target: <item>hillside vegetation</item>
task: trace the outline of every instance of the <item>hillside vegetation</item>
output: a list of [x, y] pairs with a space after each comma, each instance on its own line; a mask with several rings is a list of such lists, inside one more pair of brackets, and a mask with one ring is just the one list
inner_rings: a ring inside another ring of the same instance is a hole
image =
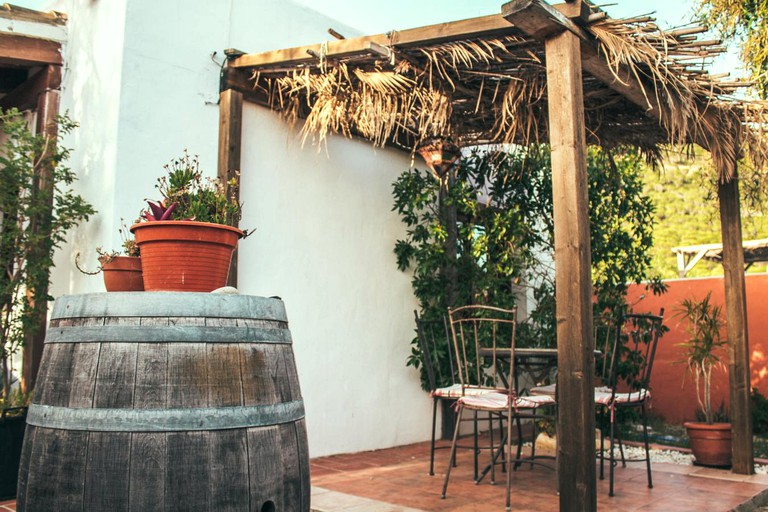
[[[647, 166], [644, 178], [646, 191], [656, 207], [656, 219], [654, 230], [653, 266], [665, 278], [678, 278], [677, 260], [672, 247], [721, 242], [720, 225], [716, 188], [715, 173], [706, 152], [700, 151], [691, 156], [681, 149], [672, 149], [665, 156], [663, 167], [655, 170]], [[742, 231], [744, 241], [768, 237], [768, 219], [759, 205], [751, 207], [746, 197], [742, 201]], [[697, 277], [723, 275], [721, 264], [701, 260], [686, 277]], [[766, 263], [752, 265], [749, 272], [766, 272]], [[749, 194], [749, 187], [741, 186], [742, 197]]]

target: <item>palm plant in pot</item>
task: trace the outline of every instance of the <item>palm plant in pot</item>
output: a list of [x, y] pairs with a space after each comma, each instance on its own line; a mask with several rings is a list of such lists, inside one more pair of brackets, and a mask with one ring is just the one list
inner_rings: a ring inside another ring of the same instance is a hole
[[236, 182], [223, 183], [217, 179], [204, 178], [197, 156], [192, 156], [185, 150], [183, 156], [165, 166], [166, 175], [158, 179], [157, 188], [163, 198], [159, 201], [148, 201], [149, 209], [142, 213], [143, 221], [134, 224], [131, 228], [141, 252], [144, 287], [146, 291], [189, 291], [208, 292], [226, 285], [232, 256], [239, 240], [248, 234], [236, 227], [241, 217], [242, 206], [237, 199]]
[[723, 323], [721, 318], [722, 306], [711, 304], [711, 291], [703, 300], [691, 298], [683, 300], [677, 314], [688, 322], [686, 330], [689, 336], [688, 340], [678, 345], [684, 349], [685, 359], [677, 362], [686, 364], [687, 368], [693, 379], [699, 408], [699, 421], [683, 423], [687, 430], [692, 451], [698, 464], [709, 466], [726, 467], [731, 465], [731, 423], [716, 422], [716, 413], [712, 406], [711, 395], [712, 374], [714, 369], [724, 367], [719, 355], [726, 341], [721, 338]]

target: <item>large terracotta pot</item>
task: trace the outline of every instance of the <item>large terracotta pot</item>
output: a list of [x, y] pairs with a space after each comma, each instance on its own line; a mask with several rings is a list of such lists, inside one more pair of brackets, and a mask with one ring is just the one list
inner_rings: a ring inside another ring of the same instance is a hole
[[241, 230], [233, 227], [217, 224], [189, 221], [154, 221], [135, 224], [131, 228], [141, 252], [144, 287], [146, 291], [185, 291], [208, 292], [226, 285], [233, 251], [244, 234]]
[[708, 466], [723, 467], [729, 467], [732, 463], [732, 436], [730, 423], [718, 423], [710, 424], [698, 422], [686, 422], [683, 425], [687, 430], [690, 441], [690, 445], [697, 464]]
[[104, 278], [105, 287], [108, 292], [129, 291], [143, 291], [142, 267], [141, 258], [129, 256], [115, 256], [109, 261], [102, 262], [101, 267]]

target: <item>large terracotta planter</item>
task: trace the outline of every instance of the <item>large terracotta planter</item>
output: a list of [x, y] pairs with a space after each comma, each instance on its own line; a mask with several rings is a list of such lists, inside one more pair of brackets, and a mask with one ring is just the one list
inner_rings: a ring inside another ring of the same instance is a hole
[[153, 221], [135, 224], [131, 228], [141, 252], [144, 288], [147, 291], [183, 291], [208, 292], [226, 285], [233, 251], [244, 233], [239, 229], [224, 225], [190, 221]]
[[129, 291], [143, 291], [142, 266], [141, 258], [129, 256], [115, 256], [110, 261], [101, 263], [101, 267], [104, 278], [105, 287], [108, 292]]
[[687, 430], [690, 441], [690, 445], [697, 464], [706, 466], [723, 467], [729, 467], [732, 463], [731, 423], [717, 423], [711, 424], [696, 422], [686, 422], [683, 425]]

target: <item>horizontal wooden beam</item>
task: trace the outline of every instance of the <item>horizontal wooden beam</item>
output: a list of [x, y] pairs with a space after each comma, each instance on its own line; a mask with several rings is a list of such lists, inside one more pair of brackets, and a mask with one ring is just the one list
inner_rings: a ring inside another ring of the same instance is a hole
[[0, 60], [4, 62], [9, 63], [28, 66], [33, 65], [62, 65], [63, 61], [61, 53], [61, 47], [60, 43], [48, 40], [40, 39], [13, 34], [4, 33], [0, 33]]
[[502, 5], [502, 17], [525, 33], [540, 41], [543, 41], [554, 35], [567, 30], [583, 39], [587, 39], [587, 34], [570, 18], [581, 18], [583, 14], [581, 1], [577, 4], [562, 4], [561, 8], [563, 12], [541, 0], [514, 0]]
[[55, 90], [59, 88], [61, 83], [61, 66], [49, 65], [35, 74], [26, 81], [18, 86], [11, 92], [0, 98], [0, 108], [5, 109], [15, 107], [21, 110], [33, 109], [37, 107], [38, 100], [42, 94], [49, 90]]
[[254, 54], [247, 54], [231, 60], [230, 66], [234, 68], [254, 68], [276, 66], [292, 66], [309, 63], [318, 60], [313, 55], [323, 55], [328, 58], [341, 58], [371, 52], [371, 43], [386, 47], [393, 46], [401, 48], [412, 46], [422, 46], [454, 40], [513, 34], [519, 33], [499, 14], [399, 31], [383, 34], [340, 40], [336, 40], [321, 44], [317, 44]]

